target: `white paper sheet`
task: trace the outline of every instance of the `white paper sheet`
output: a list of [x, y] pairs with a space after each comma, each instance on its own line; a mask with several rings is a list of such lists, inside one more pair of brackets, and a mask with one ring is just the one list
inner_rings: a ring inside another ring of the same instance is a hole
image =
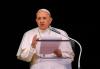
[[43, 38], [45, 39], [40, 39], [45, 41], [41, 41], [40, 52], [42, 54], [50, 54], [54, 52], [54, 50], [59, 48], [61, 41], [60, 42], [61, 38], [51, 38], [47, 39], [49, 38]]

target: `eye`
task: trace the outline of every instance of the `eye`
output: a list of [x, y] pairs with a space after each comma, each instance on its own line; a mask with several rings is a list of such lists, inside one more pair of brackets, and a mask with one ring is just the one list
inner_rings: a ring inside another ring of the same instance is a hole
[[43, 19], [46, 19], [46, 17], [43, 17]]
[[38, 17], [37, 20], [40, 20], [41, 18], [42, 17]]

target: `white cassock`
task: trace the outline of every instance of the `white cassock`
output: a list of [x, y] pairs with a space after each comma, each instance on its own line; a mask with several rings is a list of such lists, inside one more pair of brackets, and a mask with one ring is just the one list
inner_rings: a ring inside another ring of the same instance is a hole
[[[73, 61], [74, 57], [74, 53], [71, 46], [70, 42], [65, 42], [60, 44], [59, 49], [60, 49], [62, 53], [62, 57], [68, 57], [65, 59], [51, 59], [49, 58], [51, 57], [55, 57], [57, 56], [53, 53], [44, 55], [46, 56], [44, 57], [49, 57], [48, 59], [45, 59], [39, 57], [43, 57], [43, 54], [40, 54], [40, 43], [42, 42], [37, 42], [36, 48], [32, 48], [31, 44], [32, 42], [33, 37], [34, 37], [36, 34], [39, 39], [40, 39], [44, 37], [46, 37], [50, 38], [50, 36], [55, 37], [59, 37], [63, 39], [61, 40], [68, 40], [68, 35], [63, 31], [59, 29], [57, 29], [60, 33], [64, 35], [64, 36], [61, 35], [54, 32], [49, 29], [49, 28], [45, 30], [41, 30], [37, 27], [38, 28], [35, 28], [26, 32], [23, 37], [22, 41], [19, 47], [17, 54], [17, 58], [24, 61], [31, 62], [31, 64], [30, 69], [71, 69], [71, 62]], [[65, 36], [67, 37], [64, 37]]]

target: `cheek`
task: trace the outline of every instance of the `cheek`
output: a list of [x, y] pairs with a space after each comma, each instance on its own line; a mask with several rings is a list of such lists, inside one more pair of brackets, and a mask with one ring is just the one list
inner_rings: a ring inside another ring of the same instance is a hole
[[46, 23], [46, 25], [50, 25], [52, 23], [48, 20]]
[[49, 26], [51, 24], [47, 23], [46, 26]]
[[40, 23], [39, 22], [35, 23], [39, 26], [40, 26]]
[[40, 22], [36, 21], [36, 24], [39, 25], [39, 23]]
[[49, 26], [51, 23], [50, 19], [48, 22]]
[[39, 25], [40, 23], [39, 19], [38, 21], [35, 22]]

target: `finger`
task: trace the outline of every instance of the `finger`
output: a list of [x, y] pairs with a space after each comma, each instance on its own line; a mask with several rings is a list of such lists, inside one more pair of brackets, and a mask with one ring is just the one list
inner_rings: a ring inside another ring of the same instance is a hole
[[36, 39], [37, 35], [35, 35], [32, 40], [32, 45], [35, 45], [36, 41]]
[[34, 42], [36, 42], [40, 39], [38, 38], [33, 39]]
[[39, 38], [35, 39], [38, 40], [39, 40]]
[[33, 39], [37, 39], [37, 35], [36, 34], [33, 38]]
[[37, 36], [36, 34], [33, 38], [33, 41], [36, 41], [37, 37]]

